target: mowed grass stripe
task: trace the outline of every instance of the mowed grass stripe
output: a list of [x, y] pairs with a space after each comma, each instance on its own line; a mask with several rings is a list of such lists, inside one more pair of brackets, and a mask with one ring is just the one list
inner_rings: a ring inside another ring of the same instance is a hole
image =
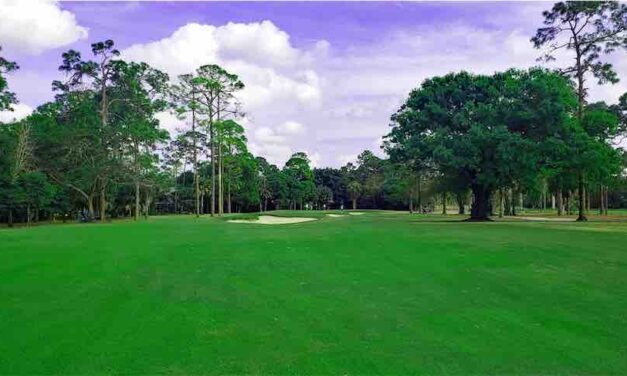
[[[619, 374], [627, 372], [627, 299], [623, 293], [627, 280], [627, 260], [624, 232], [576, 231], [565, 229], [583, 225], [509, 222], [483, 224], [433, 221], [436, 217], [368, 212], [347, 218], [325, 218], [312, 222], [272, 226], [233, 224], [218, 219], [174, 217], [101, 225], [46, 226], [0, 232], [0, 273], [2, 280], [0, 307], [0, 373], [432, 373]], [[606, 223], [588, 223], [585, 228], [604, 227]], [[277, 214], [302, 217], [302, 212]], [[611, 224], [621, 230], [627, 224]]]

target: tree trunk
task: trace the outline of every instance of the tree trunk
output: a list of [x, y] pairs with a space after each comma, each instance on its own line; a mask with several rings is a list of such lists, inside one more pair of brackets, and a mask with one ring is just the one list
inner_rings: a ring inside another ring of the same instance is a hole
[[499, 215], [498, 213], [499, 218], [502, 218], [503, 216], [503, 211], [504, 199], [503, 195], [504, 195], [502, 187], [500, 190], [499, 188]]
[[481, 185], [473, 184], [472, 186], [473, 198], [473, 202], [471, 208], [471, 215], [469, 220], [474, 221], [490, 221], [488, 214], [489, 210], [490, 190]]
[[413, 190], [411, 190], [409, 195], [409, 199], [408, 204], [409, 213], [412, 214], [414, 210], [413, 205]]
[[562, 217], [564, 209], [563, 200], [563, 195], [561, 189], [559, 189], [554, 197], [556, 198], [557, 204], [557, 215]]
[[352, 206], [353, 210], [357, 209], [357, 199], [353, 199], [352, 202]]
[[508, 188], [507, 190], [503, 190], [504, 211], [504, 213], [505, 216], [510, 216], [512, 213], [511, 206], [510, 191]]
[[139, 219], [140, 213], [139, 214], [140, 206], [140, 188], [139, 183], [140, 182], [136, 181], [135, 186], [135, 213], [134, 220], [136, 221]]
[[578, 195], [579, 199], [578, 208], [578, 216], [577, 221], [587, 221], [587, 218], [585, 214], [585, 189], [583, 179], [583, 174], [581, 173], [579, 174], [578, 183]]
[[31, 214], [30, 205], [27, 205], [26, 218], [27, 216], [27, 226], [30, 226], [31, 220]]
[[494, 195], [491, 194], [491, 195], [488, 201], [488, 209], [489, 215], [490, 217], [494, 216], [494, 212], [495, 200]]
[[421, 181], [421, 177], [422, 176], [418, 175], [417, 180], [417, 202], [418, 212], [421, 213], [422, 213], [422, 200]]
[[216, 187], [216, 178], [215, 174], [216, 170], [216, 157], [214, 127], [213, 120], [211, 120], [210, 125], [210, 138], [211, 160], [211, 202], [210, 206], [211, 216], [215, 216], [215, 205], [216, 197], [215, 199]]
[[445, 215], [447, 214], [447, 206], [446, 208], [447, 202], [447, 196], [446, 192], [443, 192], [442, 195], [442, 214]]
[[556, 198], [554, 194], [552, 195], [551, 196], [551, 206], [552, 210], [555, 210], [556, 208]]
[[227, 211], [230, 215], [232, 212], [232, 202], [231, 191], [231, 187], [230, 176], [229, 179], [227, 181]]
[[[107, 86], [107, 79], [104, 66], [101, 67], [102, 72], [101, 91], [101, 124], [104, 129], [108, 126], [108, 109]], [[103, 222], [106, 220], [106, 196], [105, 198], [106, 184], [103, 178], [101, 183], [100, 202], [100, 221]]]
[[90, 194], [87, 201], [88, 207], [89, 220], [93, 219], [95, 214], [94, 209], [93, 195]]
[[[198, 172], [197, 139], [196, 131], [195, 108], [195, 103], [192, 109], [192, 121], [193, 143], [193, 152], [194, 174], [194, 179], [195, 201], [195, 214], [197, 218], [200, 216], [200, 195], [199, 176]], [[195, 102], [195, 93], [193, 93], [193, 101]]]
[[8, 227], [13, 227], [13, 208], [11, 207], [9, 207], [8, 214]]
[[[579, 39], [576, 34], [573, 38], [573, 42], [576, 54], [576, 66], [577, 88], [578, 103], [577, 114], [577, 118], [580, 126], [583, 126], [584, 104], [586, 92], [584, 86], [584, 76], [586, 69], [582, 64], [583, 50], [582, 52]], [[578, 175], [579, 211], [577, 221], [587, 221], [584, 210], [584, 197], [585, 193], [584, 184], [584, 173], [581, 169]]]
[[223, 183], [223, 162], [222, 147], [222, 143], [220, 139], [218, 139], [218, 191], [219, 189], [218, 198], [218, 212], [221, 217], [224, 213], [224, 206]]
[[101, 186], [100, 197], [100, 220], [101, 222], [105, 222], [106, 218], [106, 195], [105, 197], [106, 191], [106, 184], [102, 182]]
[[583, 210], [584, 214], [587, 214], [587, 196], [585, 186], [583, 189], [583, 193], [580, 198], [581, 199], [582, 197], [583, 201], [582, 204], [580, 201], [581, 206], [583, 206]]
[[152, 202], [152, 196], [150, 192], [151, 191], [147, 191], [145, 196], [144, 215], [145, 219], [148, 219], [150, 207]]

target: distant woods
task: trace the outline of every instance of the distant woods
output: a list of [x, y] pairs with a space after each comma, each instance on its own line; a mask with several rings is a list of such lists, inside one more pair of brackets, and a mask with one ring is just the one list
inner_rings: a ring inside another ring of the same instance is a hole
[[[515, 215], [522, 207], [554, 210], [558, 215], [576, 213], [581, 221], [592, 208], [605, 215], [610, 207], [627, 207], [626, 156], [618, 144], [627, 133], [627, 93], [617, 103], [589, 102], [587, 80], [594, 79], [601, 84], [617, 82], [620, 78], [605, 58], [608, 54], [623, 52], [627, 45], [627, 7], [617, 2], [559, 2], [543, 14], [545, 20], [531, 40], [545, 61], [554, 61], [561, 69], [512, 69], [490, 75], [478, 75], [462, 71], [424, 80], [391, 116], [390, 131], [384, 138], [385, 159], [368, 150], [341, 168], [314, 168], [305, 152], [296, 153], [281, 167], [249, 152], [243, 118], [245, 110], [236, 98], [245, 85], [235, 73], [210, 62], [176, 78], [144, 63], [123, 61], [112, 40], [94, 43], [88, 59], [72, 49], [62, 54], [59, 69], [66, 79], [51, 83], [56, 99], [43, 104], [24, 120], [0, 125], [0, 221], [11, 225], [16, 222], [30, 223], [43, 220], [88, 221], [171, 213], [220, 216], [226, 213], [290, 209], [395, 209], [421, 213], [466, 214], [473, 220], [488, 220], [490, 216]], [[0, 110], [8, 110], [18, 101], [6, 78], [19, 65], [0, 56]], [[173, 135], [160, 128], [157, 114], [169, 111], [184, 121], [185, 128]]]

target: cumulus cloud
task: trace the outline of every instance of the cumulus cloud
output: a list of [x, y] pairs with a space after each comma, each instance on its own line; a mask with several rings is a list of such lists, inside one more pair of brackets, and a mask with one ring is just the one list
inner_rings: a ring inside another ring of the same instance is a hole
[[294, 121], [287, 121], [282, 124], [279, 127], [280, 132], [287, 134], [300, 134], [304, 131], [304, 127], [301, 123]]
[[214, 28], [214, 37], [217, 45], [220, 46], [220, 55], [227, 60], [245, 60], [249, 61], [253, 60], [264, 65], [277, 66], [290, 66], [296, 64], [301, 55], [300, 51], [292, 47], [289, 40], [289, 35], [285, 32], [279, 29], [271, 21], [265, 21], [258, 23], [229, 23], [225, 26]]
[[[525, 67], [535, 65], [538, 53], [528, 40], [529, 31], [520, 29], [481, 28], [460, 23], [449, 24], [439, 30], [424, 28], [393, 30], [370, 43], [350, 46], [342, 50], [333, 49], [328, 41], [317, 41], [308, 49], [293, 47], [288, 34], [269, 21], [243, 24], [231, 23], [220, 26], [191, 23], [179, 28], [168, 37], [157, 41], [132, 46], [122, 52], [126, 59], [145, 61], [174, 75], [190, 72], [202, 64], [216, 63], [239, 75], [247, 86], [239, 95], [247, 115], [246, 128], [252, 151], [281, 166], [295, 150], [308, 150], [319, 165], [340, 165], [366, 148], [378, 153], [381, 137], [388, 132], [389, 117], [401, 104], [408, 92], [426, 78], [464, 69], [477, 73], [490, 73], [514, 66]], [[315, 128], [308, 129], [302, 124], [315, 124]]]
[[288, 145], [284, 136], [278, 134], [272, 129], [268, 127], [262, 127], [254, 131], [249, 144], [249, 149], [253, 154], [265, 157], [270, 163], [277, 164], [280, 168], [286, 162], [293, 153], [293, 149]]
[[[496, 7], [494, 12], [479, 20], [455, 19], [443, 20], [437, 29], [431, 25], [397, 28], [392, 24], [376, 36], [335, 45], [325, 40], [313, 40], [296, 44], [287, 31], [268, 21], [217, 25], [190, 23], [183, 25], [164, 38], [133, 45], [122, 51], [123, 58], [148, 63], [169, 73], [172, 77], [191, 72], [203, 64], [219, 64], [231, 72], [239, 75], [246, 87], [239, 95], [246, 117], [239, 120], [245, 127], [251, 151], [281, 166], [293, 152], [306, 150], [318, 166], [339, 166], [356, 157], [364, 148], [378, 153], [382, 136], [389, 132], [390, 115], [399, 108], [411, 89], [417, 87], [425, 78], [462, 70], [486, 74], [514, 67], [524, 68], [537, 65], [536, 59], [540, 54], [529, 41], [541, 19], [541, 11], [547, 7], [546, 3], [525, 3]], [[75, 26], [61, 29], [76, 39], [84, 38], [88, 31], [78, 26], [72, 14], [61, 10], [57, 2], [34, 0], [58, 11], [43, 23], [31, 22], [43, 26], [47, 23], [60, 22]], [[614, 102], [618, 96], [627, 90], [626, 80], [618, 85], [595, 86], [590, 79], [590, 99]], [[162, 127], [174, 133], [188, 125], [170, 113], [158, 115]], [[0, 16], [0, 40], [4, 42], [8, 27], [5, 18], [16, 21], [3, 10]], [[56, 34], [43, 32], [32, 33], [30, 28], [21, 38], [51, 38]], [[627, 61], [612, 58], [619, 73], [627, 72]], [[3, 0], [14, 7], [25, 7], [23, 0]], [[11, 87], [22, 85], [17, 73]], [[569, 61], [566, 56], [558, 62], [563, 63]], [[31, 99], [19, 95], [31, 104]], [[35, 13], [44, 13], [40, 8]]]
[[[306, 129], [301, 123], [294, 121], [286, 121], [275, 127], [264, 126], [257, 128], [250, 132], [250, 139], [252, 140], [250, 147], [252, 152], [264, 156], [271, 162], [281, 166], [295, 151], [300, 150], [292, 145], [301, 145], [299, 140], [304, 139], [302, 136]], [[307, 155], [309, 155], [312, 161], [320, 162], [321, 158], [319, 153], [315, 152]]]
[[[246, 24], [228, 24], [221, 26], [190, 24], [181, 27], [169, 37], [155, 42], [133, 46], [123, 52], [128, 56], [143, 60], [176, 74], [191, 71], [201, 64], [217, 63], [240, 75], [247, 86], [241, 96], [247, 116], [246, 126], [251, 151], [281, 166], [294, 151], [306, 150], [318, 166], [340, 166], [353, 159], [366, 148], [380, 155], [381, 137], [389, 132], [390, 115], [398, 109], [410, 91], [429, 77], [465, 70], [475, 73], [488, 74], [513, 67], [526, 68], [540, 64], [535, 59], [542, 53], [535, 49], [529, 39], [539, 18], [542, 5], [520, 6], [525, 17], [509, 27], [486, 27], [462, 21], [444, 24], [438, 29], [422, 27], [389, 30], [378, 39], [337, 49], [325, 40], [315, 41], [309, 49], [297, 48], [292, 45], [288, 34], [268, 21]], [[590, 99], [614, 102], [627, 88], [626, 84], [597, 86], [590, 80]], [[627, 61], [612, 58], [618, 72], [627, 72]], [[558, 63], [568, 62], [568, 56], [560, 56]]]
[[230, 23], [221, 26], [193, 23], [182, 26], [170, 36], [161, 40], [142, 44], [135, 44], [122, 51], [122, 56], [128, 60], [144, 61], [173, 75], [192, 72], [198, 67], [205, 64], [219, 64], [229, 71], [239, 75], [247, 86], [239, 96], [248, 109], [254, 109], [281, 101], [302, 106], [316, 106], [321, 99], [321, 95], [317, 73], [307, 67], [309, 59], [307, 53], [293, 47], [290, 42], [288, 34], [269, 21], [250, 23]]
[[[542, 54], [529, 41], [541, 17], [538, 6], [524, 7], [535, 21], [517, 22], [514, 27], [482, 27], [476, 23], [458, 22], [443, 24], [437, 29], [422, 27], [394, 30], [369, 43], [350, 46], [343, 50], [330, 49], [326, 59], [321, 60], [317, 70], [321, 78], [326, 105], [323, 111], [309, 114], [305, 121], [309, 124], [316, 124], [315, 135], [316, 149], [322, 153], [322, 165], [341, 166], [364, 149], [380, 154], [381, 137], [389, 132], [390, 117], [401, 105], [411, 90], [417, 87], [427, 78], [464, 70], [479, 74], [489, 74], [514, 67], [523, 69], [541, 64], [535, 59]], [[590, 101], [604, 100], [614, 104], [619, 95], [627, 91], [627, 77], [618, 84], [598, 86], [590, 78]], [[621, 77], [627, 73], [627, 62], [617, 54], [610, 57]], [[555, 68], [558, 64], [568, 64], [571, 58], [564, 53], [555, 63], [543, 65], [548, 68]]]
[[277, 144], [285, 142], [285, 137], [276, 133], [273, 129], [266, 127], [262, 127], [255, 130], [254, 136], [256, 140], [265, 144]]
[[58, 1], [52, 0], [2, 0], [0, 16], [0, 40], [2, 44], [8, 51], [32, 54], [38, 54], [46, 50], [64, 46], [87, 37], [88, 29], [78, 24], [75, 17], [71, 12], [61, 9]]
[[[299, 137], [306, 131], [301, 121], [292, 120], [292, 116], [319, 109], [323, 100], [321, 81], [314, 64], [319, 56], [325, 56], [330, 45], [325, 41], [318, 41], [309, 48], [297, 48], [292, 45], [288, 34], [269, 21], [247, 23], [229, 23], [219, 26], [195, 23], [189, 23], [179, 28], [166, 38], [151, 42], [133, 45], [122, 51], [122, 58], [137, 61], [144, 61], [167, 72], [173, 76], [192, 72], [203, 64], [219, 64], [232, 73], [238, 74], [246, 86], [238, 95], [247, 116], [243, 120], [253, 153], [261, 155], [274, 163], [281, 164], [285, 162], [299, 143]], [[163, 127], [173, 132], [183, 124], [171, 115], [163, 113], [160, 118]]]
[[31, 114], [33, 110], [30, 106], [23, 104], [16, 104], [12, 106], [13, 111], [5, 110], [0, 112], [0, 123], [10, 123], [18, 121], [26, 117]]

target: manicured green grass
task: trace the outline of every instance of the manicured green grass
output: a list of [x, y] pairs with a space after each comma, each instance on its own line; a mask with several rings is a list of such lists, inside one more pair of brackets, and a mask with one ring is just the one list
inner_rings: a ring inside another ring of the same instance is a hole
[[521, 222], [461, 223], [458, 216], [433, 216], [369, 212], [361, 216], [323, 217], [318, 221], [278, 226], [229, 223], [219, 219], [183, 217], [160, 217], [138, 222], [35, 227], [0, 231], [0, 374], [89, 373], [154, 373], [373, 374], [627, 374], [627, 223], [530, 223]]
[[[590, 219], [597, 219], [602, 220], [608, 217], [613, 217], [618, 216], [620, 217], [627, 216], [627, 209], [608, 209], [608, 216], [603, 216], [598, 214], [598, 208], [594, 208], [586, 212], [586, 216]], [[532, 209], [526, 208], [522, 210], [519, 209], [518, 212], [520, 215], [529, 216], [557, 216], [556, 210], [548, 208], [544, 210], [540, 209]], [[573, 210], [572, 214], [565, 217], [577, 218], [577, 210]]]

